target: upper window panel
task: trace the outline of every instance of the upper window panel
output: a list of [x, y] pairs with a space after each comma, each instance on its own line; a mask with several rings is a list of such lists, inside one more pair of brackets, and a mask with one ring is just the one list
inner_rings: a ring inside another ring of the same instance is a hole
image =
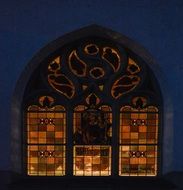
[[94, 93], [98, 96], [105, 96], [116, 102], [123, 101], [123, 97], [130, 95], [135, 92], [149, 92], [157, 97], [161, 97], [158, 85], [153, 84], [157, 82], [149, 66], [137, 55], [129, 49], [124, 46], [113, 39], [104, 38], [90, 35], [90, 36], [81, 38], [78, 40], [74, 40], [61, 46], [43, 59], [35, 73], [32, 74], [30, 84], [26, 89], [26, 93], [30, 94], [37, 90], [50, 91], [50, 93], [55, 94], [61, 98], [63, 102], [67, 102], [70, 100], [75, 100], [83, 94], [83, 101], [87, 94]]
[[89, 90], [96, 93], [98, 91], [105, 94], [110, 97], [117, 100], [121, 98], [124, 95], [130, 92], [139, 87], [142, 80], [142, 67], [141, 63], [130, 54], [121, 46], [117, 44], [114, 44], [108, 40], [104, 39], [100, 39], [90, 38], [92, 39], [81, 40], [67, 47], [67, 46], [60, 50], [45, 63], [47, 68], [46, 75], [48, 83], [52, 89], [60, 94], [64, 97], [68, 99], [72, 99], [78, 96], [79, 94], [84, 93]]
[[48, 96], [44, 96], [40, 98], [39, 103], [40, 101], [40, 106], [37, 105], [33, 105], [29, 106], [27, 113], [27, 134], [28, 138], [27, 139], [27, 143], [32, 144], [38, 144], [36, 143], [43, 144], [53, 144], [51, 143], [58, 144], [63, 144], [66, 142], [65, 131], [66, 123], [65, 108], [62, 106], [58, 105], [51, 107], [50, 107], [52, 103], [53, 99]]
[[146, 102], [146, 99], [142, 97], [137, 97], [133, 99], [134, 105], [135, 106], [125, 106], [121, 108], [120, 115], [120, 144], [156, 144], [158, 139], [158, 134], [159, 118], [158, 109], [154, 106], [145, 106]]

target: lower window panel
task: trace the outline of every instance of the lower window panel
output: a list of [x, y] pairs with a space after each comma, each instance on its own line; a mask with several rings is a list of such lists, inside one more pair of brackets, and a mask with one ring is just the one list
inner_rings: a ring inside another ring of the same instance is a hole
[[111, 146], [93, 145], [77, 145], [75, 146], [74, 146], [73, 171], [73, 175], [78, 176], [107, 176], [111, 175]]
[[122, 176], [156, 176], [157, 174], [157, 146], [155, 145], [122, 145], [121, 147], [120, 145], [119, 158], [119, 175]]
[[65, 146], [61, 145], [28, 145], [27, 148], [27, 155], [28, 153], [27, 162], [27, 167], [28, 175], [33, 176], [61, 176], [65, 175]]

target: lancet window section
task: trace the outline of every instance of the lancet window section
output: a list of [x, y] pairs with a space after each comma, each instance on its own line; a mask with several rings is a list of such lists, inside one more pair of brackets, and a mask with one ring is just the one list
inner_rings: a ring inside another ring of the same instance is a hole
[[106, 105], [98, 106], [96, 104], [96, 98], [94, 94], [89, 97], [89, 102], [88, 106], [79, 105], [75, 108], [74, 113], [73, 140], [74, 138], [73, 157], [73, 175], [78, 176], [111, 176], [111, 163], [112, 151], [111, 153], [112, 147], [111, 143], [112, 135], [112, 111], [110, 107]]
[[158, 148], [158, 135], [159, 119], [159, 115], [158, 108], [154, 106], [146, 106], [146, 99], [142, 97], [138, 97], [133, 99], [133, 106], [125, 106], [121, 108], [120, 115], [120, 132], [119, 139], [120, 143], [119, 150], [119, 175], [124, 176], [157, 176]]
[[27, 174], [31, 176], [61, 176], [65, 175], [65, 162], [66, 140], [66, 117], [65, 108], [59, 105], [51, 106], [54, 102], [53, 98], [49, 96], [42, 96], [39, 100], [40, 105], [32, 105], [28, 107], [26, 114], [27, 142]]

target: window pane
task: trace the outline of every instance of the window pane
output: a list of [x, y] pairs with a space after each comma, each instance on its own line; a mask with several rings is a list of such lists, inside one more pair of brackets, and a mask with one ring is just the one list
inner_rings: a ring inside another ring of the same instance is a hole
[[27, 142], [30, 144], [34, 143], [35, 144], [39, 143], [40, 144], [64, 144], [66, 140], [65, 132], [66, 122], [66, 116], [64, 112], [58, 112], [58, 108], [56, 113], [51, 107], [50, 109], [42, 109], [41, 111], [33, 112], [29, 111], [27, 114], [27, 135], [28, 137]]
[[159, 123], [158, 118], [158, 109], [152, 106], [135, 108], [130, 106], [125, 106], [121, 108], [120, 117], [120, 131], [119, 140], [120, 144], [119, 153], [119, 175], [124, 176], [157, 176], [157, 154], [158, 132], [158, 127]]
[[28, 164], [27, 165], [28, 175], [49, 176], [60, 176], [65, 175], [65, 146], [41, 145], [28, 145], [27, 153], [28, 155], [27, 162]]
[[124, 146], [120, 146], [119, 155], [120, 160], [119, 165], [119, 175], [124, 176], [156, 176], [157, 174], [157, 146], [149, 145], [122, 145]]
[[120, 144], [157, 144], [158, 136], [158, 115], [157, 108], [153, 107], [151, 107], [153, 106], [142, 109], [136, 109], [129, 107], [130, 111], [126, 111], [126, 107], [125, 107], [121, 109], [120, 118]]
[[66, 145], [65, 147], [66, 141], [66, 116], [64, 107], [59, 105], [52, 107], [51, 108], [51, 104], [53, 104], [54, 100], [51, 96], [43, 96], [39, 99], [40, 107], [35, 105], [29, 107], [27, 113], [27, 121], [26, 125], [27, 129], [27, 172], [28, 175], [43, 176], [61, 176], [65, 175], [65, 158], [66, 152], [65, 154]]
[[111, 108], [108, 106], [102, 106], [98, 109], [94, 108], [90, 109], [87, 108], [82, 105], [75, 107], [75, 109], [73, 121], [74, 126], [73, 133], [74, 144], [83, 144], [81, 145], [89, 144], [102, 145], [107, 144], [111, 144], [112, 132], [112, 115]]
[[91, 107], [93, 108], [88, 108], [81, 105], [75, 108], [73, 126], [74, 127], [73, 132], [74, 147], [73, 170], [73, 174], [79, 176], [106, 176], [111, 175], [111, 149], [112, 127], [112, 112], [110, 106], [102, 106], [99, 108]]
[[79, 145], [78, 146], [74, 146], [74, 163], [73, 167], [74, 175], [79, 176], [107, 176], [111, 175], [111, 146], [102, 146], [96, 145], [92, 146], [82, 145], [84, 146]]

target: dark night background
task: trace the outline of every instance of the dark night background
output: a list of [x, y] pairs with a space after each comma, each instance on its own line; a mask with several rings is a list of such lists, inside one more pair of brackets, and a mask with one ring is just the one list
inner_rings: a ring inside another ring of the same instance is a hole
[[173, 150], [173, 171], [183, 171], [183, 153], [182, 148], [183, 138], [183, 119], [182, 115], [183, 99], [183, 82], [182, 78], [183, 72], [183, 65], [182, 61], [183, 51], [183, 1], [181, 0], [104, 0], [51, 0], [0, 0], [0, 107], [1, 105], [0, 114], [0, 170], [10, 170], [10, 121], [11, 115], [10, 111], [12, 95], [18, 79], [21, 73], [31, 58], [43, 47], [51, 41], [65, 34], [86, 26], [93, 24], [97, 24], [121, 33], [127, 36], [143, 46], [150, 52], [160, 66], [166, 78], [166, 83], [169, 91], [169, 95], [172, 99], [174, 111], [173, 116], [174, 141]]

